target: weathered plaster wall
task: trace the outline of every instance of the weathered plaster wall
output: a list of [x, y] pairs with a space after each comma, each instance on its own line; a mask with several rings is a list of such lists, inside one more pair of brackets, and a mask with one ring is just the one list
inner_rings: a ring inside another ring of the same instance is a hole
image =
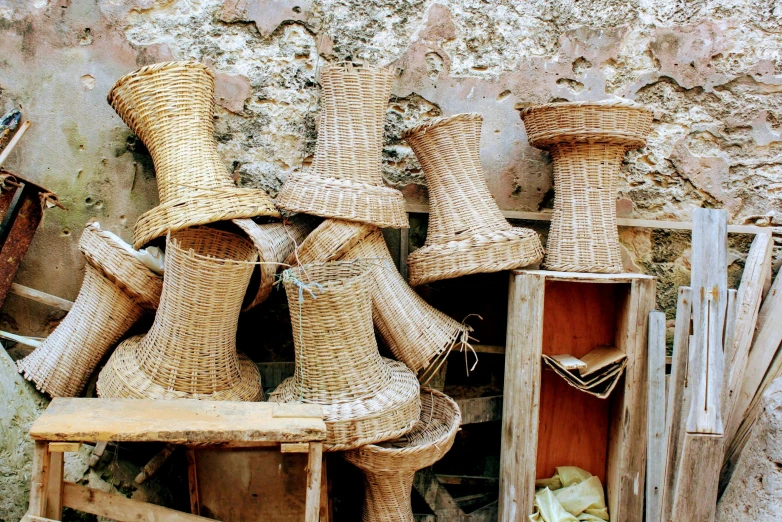
[[[154, 176], [148, 154], [104, 101], [115, 80], [138, 66], [167, 59], [198, 59], [218, 72], [217, 136], [225, 161], [241, 184], [264, 188], [274, 195], [286, 176], [309, 162], [316, 134], [317, 69], [329, 60], [365, 59], [399, 69], [388, 113], [383, 175], [413, 200], [425, 200], [424, 177], [411, 151], [399, 138], [403, 129], [427, 117], [475, 111], [484, 115], [482, 155], [491, 190], [503, 209], [537, 210], [551, 205], [551, 164], [547, 155], [529, 146], [513, 104], [626, 97], [653, 107], [656, 117], [647, 148], [629, 153], [622, 169], [621, 197], [633, 201], [636, 217], [686, 219], [694, 206], [725, 207], [732, 223], [782, 224], [782, 57], [782, 10], [774, 0], [616, 0], [596, 1], [366, 0], [127, 0], [0, 0], [0, 100], [5, 107], [18, 106], [35, 124], [5, 167], [58, 192], [70, 211], [49, 210], [17, 281], [66, 298], [76, 297], [83, 262], [75, 246], [84, 223], [93, 217], [128, 239], [137, 216], [156, 203]], [[670, 307], [674, 285], [688, 280], [688, 235], [642, 230], [621, 232], [634, 266], [661, 277], [660, 305]], [[4, 311], [5, 326], [30, 334], [47, 329], [58, 317], [48, 309], [11, 297]], [[736, 237], [734, 277], [738, 277], [747, 242]]]

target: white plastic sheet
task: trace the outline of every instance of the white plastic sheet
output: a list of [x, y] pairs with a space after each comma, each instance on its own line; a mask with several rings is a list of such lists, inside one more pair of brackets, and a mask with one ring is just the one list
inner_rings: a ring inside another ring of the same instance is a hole
[[589, 521], [608, 521], [609, 517], [602, 485], [599, 478], [580, 468], [572, 466], [557, 467], [557, 472], [553, 477], [536, 481], [537, 491], [535, 497], [535, 513], [529, 516], [530, 522], [566, 522]]

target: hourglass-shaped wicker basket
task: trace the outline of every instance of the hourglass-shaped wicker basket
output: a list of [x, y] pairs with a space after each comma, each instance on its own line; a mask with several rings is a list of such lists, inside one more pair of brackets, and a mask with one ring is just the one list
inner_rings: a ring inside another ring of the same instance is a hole
[[554, 168], [555, 201], [544, 266], [550, 270], [580, 272], [617, 273], [623, 270], [619, 245], [616, 218], [616, 200], [621, 162], [627, 151], [644, 145], [652, 123], [652, 111], [637, 104], [625, 101], [605, 102], [575, 102], [555, 103], [521, 109], [521, 114], [531, 146], [550, 151]]

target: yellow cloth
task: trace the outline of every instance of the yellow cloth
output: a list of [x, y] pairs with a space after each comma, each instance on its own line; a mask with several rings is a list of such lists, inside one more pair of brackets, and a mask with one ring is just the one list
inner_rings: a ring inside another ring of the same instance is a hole
[[557, 472], [551, 479], [543, 479], [536, 481], [537, 490], [535, 497], [535, 504], [536, 512], [529, 516], [530, 522], [566, 522], [589, 521], [608, 521], [609, 518], [602, 485], [599, 478], [582, 469], [572, 466], [557, 467]]

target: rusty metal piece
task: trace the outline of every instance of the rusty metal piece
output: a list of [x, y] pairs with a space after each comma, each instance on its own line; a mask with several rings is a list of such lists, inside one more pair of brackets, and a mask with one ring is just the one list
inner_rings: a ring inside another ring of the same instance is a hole
[[57, 199], [56, 195], [47, 189], [6, 171], [0, 170], [0, 214], [2, 218], [0, 222], [0, 307], [4, 302], [8, 291], [12, 284], [21, 262], [43, 217], [43, 210], [51, 206], [57, 206], [64, 209]]

